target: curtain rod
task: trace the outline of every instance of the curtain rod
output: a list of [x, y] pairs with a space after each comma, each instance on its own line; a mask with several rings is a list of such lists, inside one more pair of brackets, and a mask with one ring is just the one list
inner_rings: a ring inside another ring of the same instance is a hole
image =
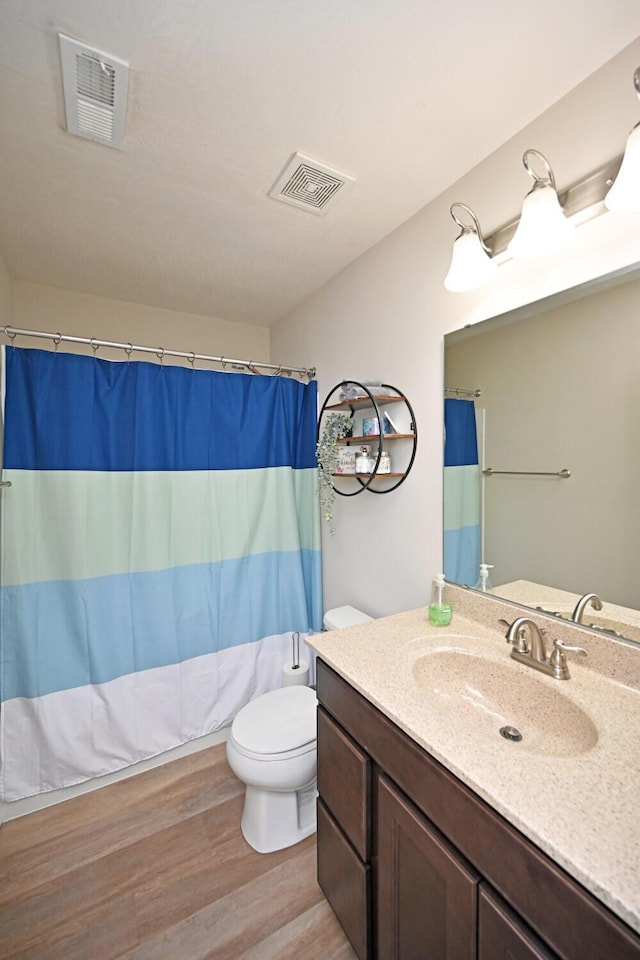
[[25, 336], [52, 340], [56, 349], [60, 342], [76, 343], [90, 345], [95, 354], [100, 346], [124, 350], [129, 359], [132, 352], [153, 353], [163, 362], [164, 356], [186, 358], [192, 366], [196, 360], [219, 363], [225, 368], [227, 363], [236, 369], [245, 369], [254, 374], [260, 369], [274, 370], [274, 375], [284, 375], [298, 374], [311, 380], [315, 377], [316, 369], [288, 366], [272, 363], [248, 361], [220, 356], [214, 356], [154, 347], [68, 335], [4, 326], [0, 331], [12, 341], [18, 336]]

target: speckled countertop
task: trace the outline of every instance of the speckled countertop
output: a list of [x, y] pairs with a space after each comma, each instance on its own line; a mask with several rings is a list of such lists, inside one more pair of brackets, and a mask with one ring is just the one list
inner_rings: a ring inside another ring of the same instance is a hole
[[[571, 680], [557, 681], [511, 659], [499, 619], [532, 612], [451, 586], [454, 615], [449, 627], [431, 627], [424, 607], [354, 627], [310, 636], [307, 644], [330, 666], [410, 736], [638, 932], [640, 932], [640, 648], [552, 619], [533, 616], [548, 629], [547, 639], [556, 637], [585, 646], [590, 655], [585, 659], [569, 655]], [[498, 734], [503, 724], [518, 726], [524, 736], [520, 743], [509, 742]]]

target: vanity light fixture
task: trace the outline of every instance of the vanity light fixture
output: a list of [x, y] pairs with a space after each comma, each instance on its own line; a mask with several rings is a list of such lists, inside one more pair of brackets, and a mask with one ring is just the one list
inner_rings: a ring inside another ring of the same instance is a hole
[[[509, 259], [531, 259], [553, 253], [565, 245], [570, 238], [574, 227], [610, 211], [618, 213], [640, 213], [640, 122], [629, 133], [624, 155], [615, 158], [568, 187], [558, 195], [553, 172], [549, 163], [539, 151], [529, 148], [523, 155], [524, 168], [534, 181], [534, 186], [524, 200], [521, 216], [501, 226], [486, 238], [482, 237], [477, 217], [466, 204], [456, 202], [450, 207], [451, 215], [462, 231], [455, 241], [452, 260], [444, 285], [450, 291], [459, 292], [477, 289], [490, 280], [497, 266]], [[473, 226], [465, 225], [454, 212], [455, 207], [463, 208], [473, 220]], [[634, 90], [640, 99], [640, 66], [633, 75]], [[531, 166], [532, 159], [543, 166], [545, 174], [535, 173]]]
[[[622, 164], [619, 172], [604, 201], [608, 210], [618, 213], [640, 213], [640, 122], [631, 131], [627, 140]], [[636, 92], [640, 100], [640, 67], [634, 73], [633, 81]]]
[[[527, 149], [523, 155], [523, 165], [534, 181], [533, 187], [524, 200], [519, 223], [514, 236], [508, 247], [508, 251], [513, 259], [530, 259], [555, 253], [567, 244], [574, 228], [565, 215], [559, 201], [553, 171], [547, 159], [536, 149]], [[530, 164], [530, 158], [535, 158], [544, 168], [545, 172], [542, 176], [534, 171]]]
[[[470, 207], [460, 202], [454, 202], [450, 208], [451, 217], [462, 229], [454, 243], [451, 263], [444, 282], [445, 288], [452, 292], [464, 292], [480, 288], [490, 281], [497, 269], [497, 265], [484, 241], [478, 218]], [[472, 225], [465, 224], [455, 212], [455, 208], [461, 208], [473, 221]]]

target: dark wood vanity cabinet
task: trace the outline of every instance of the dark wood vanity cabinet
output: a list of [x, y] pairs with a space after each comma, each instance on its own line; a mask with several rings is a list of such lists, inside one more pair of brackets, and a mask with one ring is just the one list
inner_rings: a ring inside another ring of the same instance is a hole
[[318, 881], [361, 960], [640, 960], [640, 937], [395, 725], [323, 662], [318, 660]]

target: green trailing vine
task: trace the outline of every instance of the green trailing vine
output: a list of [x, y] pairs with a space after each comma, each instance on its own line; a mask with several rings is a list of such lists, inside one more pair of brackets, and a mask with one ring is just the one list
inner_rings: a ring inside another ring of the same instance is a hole
[[333, 522], [333, 506], [336, 495], [333, 483], [333, 474], [335, 470], [339, 446], [338, 441], [347, 436], [352, 429], [354, 419], [352, 414], [340, 412], [330, 412], [323, 418], [322, 431], [319, 437], [316, 450], [318, 465], [318, 485], [320, 504], [323, 517], [328, 522], [331, 535], [335, 533]]

